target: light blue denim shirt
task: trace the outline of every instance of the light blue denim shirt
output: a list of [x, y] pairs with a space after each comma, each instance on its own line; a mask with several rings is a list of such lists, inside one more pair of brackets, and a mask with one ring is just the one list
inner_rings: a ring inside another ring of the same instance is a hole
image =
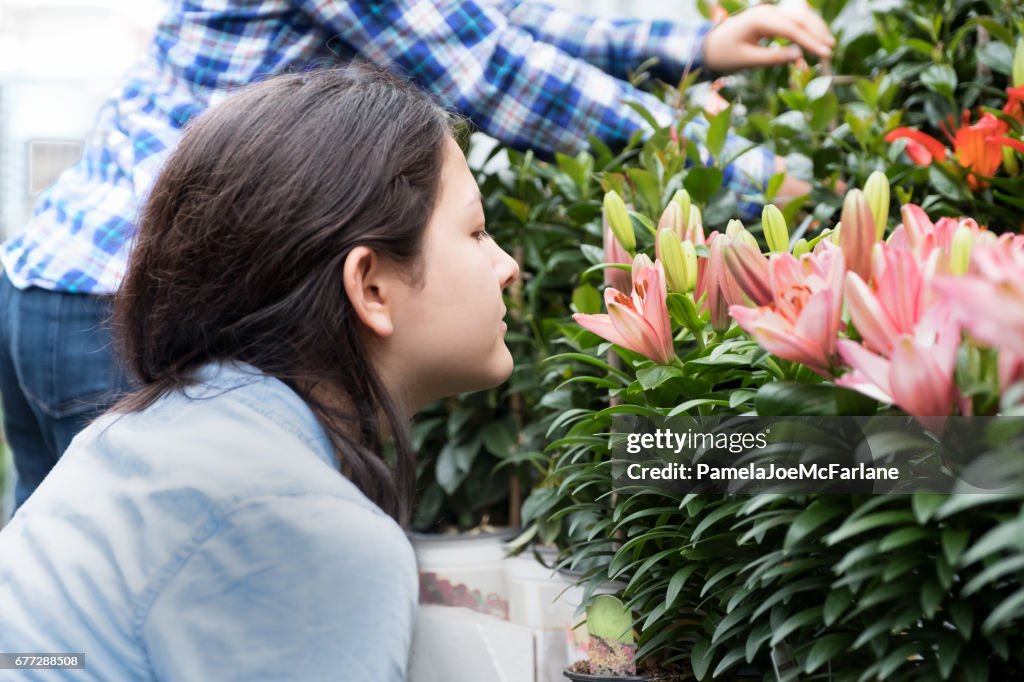
[[338, 472], [326, 435], [305, 403], [284, 384], [240, 365], [209, 365], [200, 374], [202, 385], [167, 397], [140, 413], [103, 416], [78, 436], [53, 471], [0, 534], [0, 652], [85, 653], [85, 670], [50, 671], [0, 670], [0, 680], [185, 680], [320, 680], [387, 681], [404, 679], [414, 619], [417, 588], [415, 556], [402, 529]]

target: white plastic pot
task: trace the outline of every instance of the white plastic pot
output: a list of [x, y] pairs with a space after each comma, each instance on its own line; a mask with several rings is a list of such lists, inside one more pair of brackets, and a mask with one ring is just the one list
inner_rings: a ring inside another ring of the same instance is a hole
[[[562, 593], [573, 584], [557, 571], [543, 565], [534, 555], [531, 548], [516, 556], [506, 558], [503, 563], [509, 598], [509, 614], [512, 622], [543, 630], [564, 629], [572, 620], [574, 609], [567, 604]], [[545, 560], [552, 564], [558, 550], [542, 548], [538, 552], [547, 554]]]
[[518, 532], [511, 529], [492, 533], [445, 535], [411, 533], [410, 537], [417, 559], [420, 578], [420, 603], [467, 608], [505, 620], [509, 619], [509, 597], [503, 567], [505, 552], [503, 544]]

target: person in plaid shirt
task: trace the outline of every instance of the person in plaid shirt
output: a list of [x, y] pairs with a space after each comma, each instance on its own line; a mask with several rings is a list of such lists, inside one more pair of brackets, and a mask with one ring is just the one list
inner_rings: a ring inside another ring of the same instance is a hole
[[[625, 81], [628, 72], [650, 57], [658, 57], [654, 75], [676, 82], [687, 68], [718, 72], [794, 61], [805, 51], [827, 57], [834, 42], [825, 24], [806, 5], [754, 7], [714, 25], [708, 22], [613, 20], [587, 17], [538, 3], [509, 0], [364, 2], [330, 0], [174, 0], [158, 26], [145, 59], [128, 72], [120, 92], [102, 107], [93, 136], [80, 160], [41, 196], [26, 228], [3, 245], [4, 278], [0, 279], [0, 380], [6, 433], [14, 454], [18, 478], [14, 504], [20, 505], [46, 474], [77, 432], [108, 406], [128, 381], [112, 353], [110, 332], [104, 324], [109, 302], [125, 271], [140, 204], [187, 122], [239, 86], [279, 73], [361, 59], [406, 76], [467, 117], [483, 131], [513, 147], [574, 154], [587, 148], [591, 134], [616, 147], [647, 124], [626, 102], [640, 102], [664, 125], [674, 120], [671, 108]], [[785, 167], [770, 151], [753, 147], [725, 169], [726, 185], [739, 195], [741, 211], [757, 208], [742, 197], [762, 189], [769, 176]], [[726, 142], [725, 157], [734, 156], [752, 145], [734, 134]], [[776, 35], [793, 41], [791, 48], [763, 48], [758, 41]], [[698, 118], [683, 133], [700, 141], [706, 122]], [[790, 177], [781, 192], [802, 194], [803, 184]]]

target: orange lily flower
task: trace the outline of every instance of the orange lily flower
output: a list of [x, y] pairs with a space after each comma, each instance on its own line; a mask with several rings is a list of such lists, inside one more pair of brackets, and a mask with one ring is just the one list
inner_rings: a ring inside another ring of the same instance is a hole
[[[1008, 146], [1024, 153], [1024, 142], [1006, 136], [1008, 126], [990, 113], [984, 113], [976, 123], [970, 124], [970, 111], [964, 111], [961, 125], [955, 132], [945, 131], [952, 141], [956, 160], [960, 166], [968, 171], [967, 182], [973, 191], [987, 186], [986, 178], [992, 177], [1002, 164], [1002, 147]], [[930, 165], [934, 159], [945, 160], [948, 150], [939, 140], [911, 128], [901, 127], [886, 134], [885, 140], [890, 143], [898, 139], [908, 139], [906, 151], [913, 162], [919, 165]], [[1007, 106], [1023, 107], [1017, 93], [1013, 93]]]
[[954, 146], [958, 163], [963, 167], [974, 172], [967, 177], [968, 184], [973, 191], [983, 187], [988, 183], [977, 177], [988, 178], [995, 174], [1003, 162], [1002, 147], [1009, 146], [1024, 152], [1024, 143], [1005, 136], [1007, 125], [990, 113], [985, 113], [977, 123], [969, 125], [969, 114], [964, 113], [964, 124], [956, 132], [954, 138]]

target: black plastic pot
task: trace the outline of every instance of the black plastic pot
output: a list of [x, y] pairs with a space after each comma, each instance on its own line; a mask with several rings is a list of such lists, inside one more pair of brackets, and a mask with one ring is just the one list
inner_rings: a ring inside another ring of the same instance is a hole
[[573, 672], [566, 668], [562, 674], [574, 682], [650, 682], [658, 678], [651, 676], [646, 675], [640, 676], [613, 676], [593, 675]]
[[675, 677], [672, 675], [648, 675], [626, 676], [612, 676], [596, 675], [574, 672], [568, 669], [563, 670], [563, 675], [573, 682], [653, 682], [656, 680], [670, 680]]

